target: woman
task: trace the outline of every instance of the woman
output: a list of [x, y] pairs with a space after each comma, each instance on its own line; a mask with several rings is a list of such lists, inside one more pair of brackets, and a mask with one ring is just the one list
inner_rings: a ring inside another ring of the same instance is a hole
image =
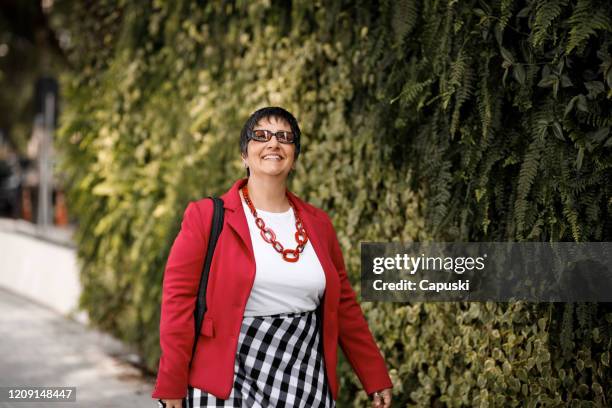
[[339, 244], [332, 223], [325, 212], [303, 201], [287, 190], [286, 182], [300, 151], [300, 129], [294, 116], [280, 107], [267, 107], [254, 112], [243, 127], [240, 143], [242, 160], [247, 171], [247, 178], [237, 180], [229, 191], [222, 195], [225, 212], [223, 227], [212, 259], [206, 295], [207, 308], [193, 359], [190, 365], [194, 334], [193, 310], [211, 227], [213, 201], [205, 198], [188, 204], [180, 230], [170, 252], [164, 275], [160, 329], [161, 354], [156, 385], [152, 395], [167, 407], [334, 407], [338, 391], [336, 374], [337, 348], [339, 343], [367, 393], [372, 395], [372, 407], [390, 407], [392, 385], [383, 359], [370, 332], [347, 276]]

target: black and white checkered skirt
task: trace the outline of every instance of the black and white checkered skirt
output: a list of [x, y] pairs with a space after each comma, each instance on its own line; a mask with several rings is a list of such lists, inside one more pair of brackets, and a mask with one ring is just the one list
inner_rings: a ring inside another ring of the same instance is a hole
[[313, 310], [308, 312], [286, 313], [264, 316], [243, 317], [235, 362], [235, 372], [233, 388], [227, 400], [220, 399], [199, 389], [189, 386], [187, 396], [184, 401], [185, 408], [214, 407], [287, 407], [319, 407], [324, 408], [335, 407], [335, 402], [332, 398], [325, 371], [320, 332], [320, 326], [317, 313]]

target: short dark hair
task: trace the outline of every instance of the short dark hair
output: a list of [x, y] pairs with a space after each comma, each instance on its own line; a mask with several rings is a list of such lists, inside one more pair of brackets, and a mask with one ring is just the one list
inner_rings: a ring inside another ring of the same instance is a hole
[[[240, 134], [240, 149], [242, 154], [247, 155], [247, 146], [249, 141], [248, 134], [262, 118], [272, 118], [281, 119], [285, 121], [289, 124], [291, 129], [294, 134], [295, 154], [294, 160], [297, 160], [300, 152], [300, 138], [301, 132], [296, 119], [290, 112], [280, 107], [264, 107], [252, 113], [244, 125]], [[247, 177], [251, 176], [248, 168], [247, 167]]]

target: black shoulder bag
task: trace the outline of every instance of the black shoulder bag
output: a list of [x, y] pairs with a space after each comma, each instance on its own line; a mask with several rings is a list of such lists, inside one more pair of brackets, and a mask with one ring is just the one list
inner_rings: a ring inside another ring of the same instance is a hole
[[192, 352], [192, 360], [196, 347], [203, 320], [204, 315], [207, 309], [206, 300], [206, 292], [210, 268], [212, 259], [217, 241], [223, 226], [224, 211], [223, 200], [217, 197], [209, 196], [213, 201], [213, 211], [211, 231], [208, 243], [206, 257], [203, 266], [194, 313], [195, 327], [195, 337]]

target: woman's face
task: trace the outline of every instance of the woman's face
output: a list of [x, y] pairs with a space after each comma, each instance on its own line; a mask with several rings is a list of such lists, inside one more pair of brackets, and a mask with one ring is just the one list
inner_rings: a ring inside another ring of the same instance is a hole
[[[242, 159], [249, 166], [251, 176], [256, 175], [282, 176], [286, 177], [294, 165], [295, 147], [294, 143], [288, 144], [280, 143], [274, 135], [268, 142], [261, 142], [250, 139], [247, 145], [247, 156]], [[282, 119], [278, 119], [273, 117], [263, 118], [253, 127], [253, 130], [265, 129], [273, 132], [284, 131], [291, 131], [290, 125]]]

